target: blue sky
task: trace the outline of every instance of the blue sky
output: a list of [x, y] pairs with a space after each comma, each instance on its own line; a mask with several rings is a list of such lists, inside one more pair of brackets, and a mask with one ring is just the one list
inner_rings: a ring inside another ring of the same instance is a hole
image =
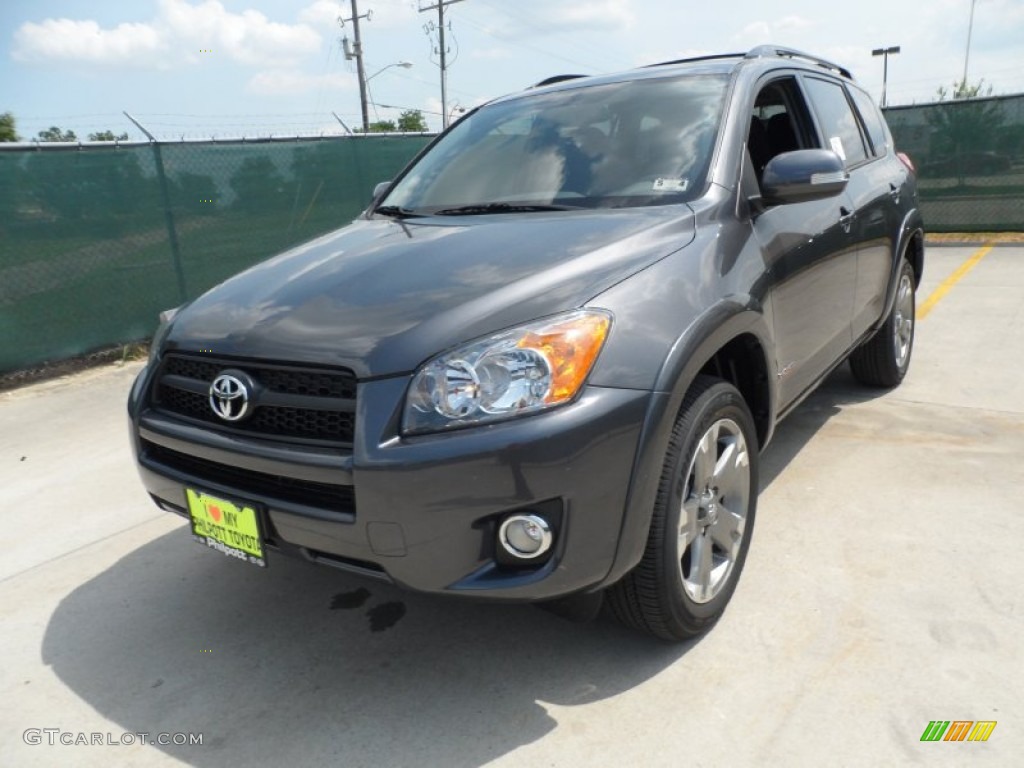
[[[0, 111], [13, 111], [24, 139], [52, 124], [72, 129], [80, 136], [105, 128], [143, 138], [120, 112], [127, 109], [160, 138], [330, 134], [342, 131], [330, 112], [335, 111], [350, 125], [359, 123], [359, 97], [354, 64], [341, 55], [339, 38], [352, 30], [339, 28], [336, 17], [350, 15], [347, 0], [0, 0]], [[840, 61], [877, 97], [881, 93], [882, 60], [870, 57], [871, 48], [901, 44], [903, 53], [890, 59], [889, 104], [931, 101], [938, 87], [958, 80], [963, 70], [970, 0], [861, 0], [857, 4], [796, 0], [787, 3], [746, 0], [700, 4], [675, 0], [464, 0], [448, 8], [453, 63], [449, 75], [449, 107], [473, 105], [555, 74], [607, 72], [688, 55], [743, 50], [767, 41], [799, 48]], [[423, 109], [432, 128], [440, 126], [440, 91], [433, 45], [423, 26], [437, 15], [417, 12], [418, 0], [359, 0], [360, 12], [372, 11], [372, 20], [362, 25], [365, 60], [377, 116], [392, 119], [399, 111], [383, 105]], [[1000, 93], [1024, 92], [1024, 0], [977, 0], [969, 72], [972, 83], [982, 77]], [[410, 69], [388, 66], [401, 60], [413, 63]]]

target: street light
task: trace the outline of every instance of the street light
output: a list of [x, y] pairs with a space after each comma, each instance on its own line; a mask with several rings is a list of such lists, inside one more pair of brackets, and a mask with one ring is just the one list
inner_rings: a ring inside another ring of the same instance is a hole
[[[373, 100], [369, 93], [369, 81], [390, 68], [397, 67], [408, 69], [412, 67], [414, 63], [403, 60], [387, 65], [371, 75], [364, 78], [362, 83], [361, 94], [363, 100], [362, 105], [362, 113], [364, 117], [363, 133], [369, 133], [369, 124], [367, 116], [367, 99], [373, 104]], [[376, 113], [376, 105], [374, 104], [375, 115]]]
[[414, 63], [407, 61], [400, 61], [388, 65], [379, 70], [365, 79], [367, 83], [372, 79], [383, 72], [393, 67], [398, 67], [408, 69], [412, 67]]
[[878, 48], [872, 50], [872, 56], [883, 56], [883, 85], [881, 103], [881, 107], [885, 108], [886, 104], [888, 57], [891, 54], [896, 54], [900, 53], [900, 46], [892, 46], [887, 48]]

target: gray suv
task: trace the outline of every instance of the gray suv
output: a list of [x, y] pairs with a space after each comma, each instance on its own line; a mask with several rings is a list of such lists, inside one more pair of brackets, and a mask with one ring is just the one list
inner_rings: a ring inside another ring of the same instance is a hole
[[561, 76], [475, 109], [434, 141], [395, 180], [378, 186], [373, 203], [355, 222], [249, 269], [163, 317], [148, 364], [130, 393], [131, 438], [140, 474], [156, 505], [186, 517], [198, 542], [256, 567], [288, 554], [423, 592], [555, 604], [582, 617], [605, 605], [625, 623], [670, 641], [694, 637], [715, 623], [735, 590], [751, 540], [758, 492], [758, 460], [777, 423], [844, 360], [867, 386], [894, 387], [906, 374], [913, 345], [915, 293], [923, 268], [923, 233], [912, 164], [897, 152], [880, 110], [842, 67], [793, 50], [762, 46], [747, 53], [670, 62], [611, 76]]

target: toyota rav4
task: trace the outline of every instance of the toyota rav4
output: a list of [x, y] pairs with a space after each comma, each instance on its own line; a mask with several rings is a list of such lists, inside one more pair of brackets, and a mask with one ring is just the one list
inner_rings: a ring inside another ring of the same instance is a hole
[[379, 186], [369, 207], [354, 223], [250, 268], [162, 318], [148, 364], [132, 387], [129, 403], [132, 443], [143, 482], [157, 505], [186, 518], [197, 541], [257, 567], [289, 554], [425, 592], [511, 601], [605, 604], [626, 624], [671, 641], [694, 637], [718, 620], [737, 585], [751, 539], [758, 493], [758, 461], [778, 421], [844, 360], [866, 386], [894, 387], [907, 373], [914, 336], [915, 291], [923, 269], [923, 233], [912, 163], [897, 151], [879, 108], [843, 67], [796, 51], [762, 46], [747, 53], [668, 62], [612, 76], [559, 76], [475, 109], [434, 140], [397, 178]]

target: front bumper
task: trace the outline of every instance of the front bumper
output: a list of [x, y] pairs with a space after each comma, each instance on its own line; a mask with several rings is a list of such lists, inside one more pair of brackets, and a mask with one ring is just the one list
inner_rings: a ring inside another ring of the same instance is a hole
[[[639, 436], [651, 393], [589, 386], [574, 404], [502, 423], [432, 435], [401, 437], [398, 428], [408, 376], [361, 383], [358, 388], [355, 439], [350, 451], [281, 444], [220, 433], [158, 413], [145, 407], [148, 368], [134, 386], [129, 403], [133, 448], [144, 485], [159, 505], [184, 515], [186, 486], [256, 504], [261, 510], [268, 548], [384, 579], [415, 590], [513, 600], [544, 600], [595, 587], [606, 577], [615, 558]], [[555, 522], [556, 539], [550, 558], [537, 567], [504, 564], [496, 551], [496, 530], [505, 514], [520, 510], [540, 510]]]

